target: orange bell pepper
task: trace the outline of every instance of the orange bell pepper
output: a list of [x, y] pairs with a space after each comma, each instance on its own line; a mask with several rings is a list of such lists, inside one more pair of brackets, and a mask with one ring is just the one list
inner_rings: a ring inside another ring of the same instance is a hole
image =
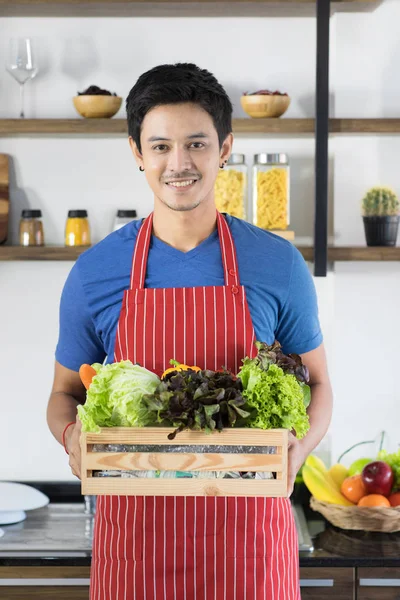
[[181, 364], [177, 363], [176, 366], [169, 368], [165, 370], [160, 379], [164, 379], [169, 373], [183, 371], [192, 370], [196, 372], [201, 371], [200, 367], [194, 366], [190, 366], [183, 364]]

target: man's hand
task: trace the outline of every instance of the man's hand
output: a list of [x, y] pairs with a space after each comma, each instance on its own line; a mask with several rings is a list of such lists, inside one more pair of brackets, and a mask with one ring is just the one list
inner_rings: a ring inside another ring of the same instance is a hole
[[82, 427], [81, 421], [77, 415], [76, 420], [76, 424], [70, 426], [67, 430], [65, 436], [65, 440], [66, 448], [69, 454], [69, 463], [72, 472], [76, 477], [81, 478], [81, 452], [80, 439]]
[[303, 464], [305, 459], [307, 455], [300, 441], [289, 431], [288, 445], [289, 443], [288, 464], [288, 497], [290, 497], [293, 492], [296, 475]]

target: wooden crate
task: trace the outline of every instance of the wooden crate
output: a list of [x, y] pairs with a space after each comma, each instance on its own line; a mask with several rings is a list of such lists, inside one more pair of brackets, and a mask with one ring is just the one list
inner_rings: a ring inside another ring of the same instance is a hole
[[[93, 495], [183, 496], [241, 496], [286, 497], [288, 492], [287, 479], [288, 445], [288, 431], [284, 429], [263, 430], [248, 428], [227, 429], [209, 435], [202, 432], [186, 431], [179, 433], [173, 441], [168, 440], [167, 436], [173, 428], [147, 427], [145, 428], [103, 428], [100, 433], [82, 433], [81, 443], [82, 449], [82, 494]], [[204, 471], [237, 471], [272, 472], [276, 474], [276, 479], [264, 479], [168, 478], [142, 478], [92, 477], [95, 470], [119, 470]], [[93, 444], [115, 444], [160, 446], [160, 452], [93, 452]], [[162, 448], [166, 446], [208, 446], [208, 450], [213, 446], [228, 446], [227, 453], [195, 452], [192, 447], [188, 452], [163, 452]], [[244, 447], [257, 446], [263, 447], [267, 446], [276, 447], [276, 454], [237, 453], [229, 452], [229, 447], [238, 446]]]

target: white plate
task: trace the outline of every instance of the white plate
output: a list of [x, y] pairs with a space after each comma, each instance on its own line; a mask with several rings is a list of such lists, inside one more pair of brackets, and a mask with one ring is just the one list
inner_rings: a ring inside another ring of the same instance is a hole
[[0, 525], [2, 525], [13, 524], [18, 523], [26, 519], [26, 513], [23, 511], [0, 511]]
[[21, 511], [32, 510], [46, 506], [49, 502], [49, 498], [41, 492], [30, 486], [23, 484], [8, 482], [0, 482], [0, 512], [5, 511]]

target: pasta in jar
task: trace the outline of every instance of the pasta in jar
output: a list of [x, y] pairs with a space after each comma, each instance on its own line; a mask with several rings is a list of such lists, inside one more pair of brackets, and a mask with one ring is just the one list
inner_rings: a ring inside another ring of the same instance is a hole
[[[244, 162], [244, 155], [238, 155], [234, 154], [230, 157], [226, 169], [219, 172], [215, 185], [215, 202], [218, 211], [226, 213], [241, 219], [246, 219], [246, 214], [247, 168]], [[233, 162], [239, 160], [242, 162]]]
[[273, 229], [284, 230], [289, 226], [289, 170], [286, 155], [257, 155], [256, 163], [254, 167], [253, 188], [253, 200], [254, 224], [264, 229], [275, 230]]

